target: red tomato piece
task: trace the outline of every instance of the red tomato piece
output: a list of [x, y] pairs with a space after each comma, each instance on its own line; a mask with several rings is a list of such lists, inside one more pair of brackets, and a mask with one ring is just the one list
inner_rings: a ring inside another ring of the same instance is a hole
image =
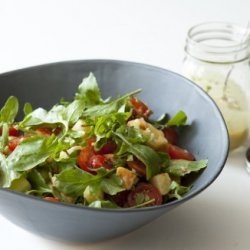
[[130, 101], [133, 107], [133, 115], [137, 117], [141, 117], [148, 118], [152, 113], [152, 112], [148, 107], [146, 104], [139, 100], [133, 97], [129, 99], [131, 100]]
[[169, 143], [168, 149], [168, 153], [171, 159], [180, 159], [192, 161], [196, 159], [195, 158], [192, 153], [191, 153], [185, 149], [183, 149], [177, 146], [170, 144]]
[[98, 168], [103, 167], [107, 169], [111, 169], [112, 167], [111, 163], [110, 165], [107, 159], [104, 155], [94, 155], [90, 158], [89, 163], [89, 168], [94, 168], [94, 169]]
[[164, 135], [168, 142], [172, 144], [176, 144], [178, 136], [177, 132], [172, 128], [165, 128], [161, 131], [163, 131]]
[[44, 197], [44, 200], [55, 202], [59, 202], [59, 199], [55, 197]]
[[112, 197], [112, 198], [117, 205], [121, 207], [125, 207], [127, 204], [128, 196], [130, 192], [129, 190], [125, 190], [125, 191], [120, 192], [113, 196]]
[[138, 160], [133, 160], [135, 161], [128, 161], [127, 163], [129, 167], [129, 168], [134, 169], [139, 176], [145, 177], [146, 175], [146, 167], [142, 162]]
[[116, 142], [110, 141], [106, 143], [100, 150], [96, 151], [97, 154], [110, 154], [114, 153], [117, 147], [118, 146], [114, 143]]
[[25, 137], [23, 136], [18, 136], [20, 137], [16, 137], [12, 139], [8, 142], [8, 147], [11, 152], [14, 151], [17, 146], [22, 142]]
[[163, 200], [162, 201], [162, 196], [156, 187], [155, 188], [152, 184], [146, 183], [140, 183], [136, 186], [135, 190], [130, 192], [128, 196], [128, 206], [131, 207], [138, 205], [138, 199], [142, 200], [140, 196], [144, 197], [144, 201], [142, 202], [145, 202], [149, 200], [154, 199], [154, 202], [151, 203], [147, 206], [160, 205], [161, 205]]
[[[9, 130], [9, 136], [15, 136], [16, 137], [20, 135], [20, 131], [18, 130], [14, 127], [10, 127]], [[2, 128], [0, 128], [0, 135], [2, 135]]]
[[81, 169], [90, 173], [94, 173], [90, 170], [89, 166], [89, 162], [91, 158], [94, 154], [94, 150], [93, 147], [88, 145], [89, 146], [87, 146], [81, 150], [79, 155], [78, 158], [78, 164]]

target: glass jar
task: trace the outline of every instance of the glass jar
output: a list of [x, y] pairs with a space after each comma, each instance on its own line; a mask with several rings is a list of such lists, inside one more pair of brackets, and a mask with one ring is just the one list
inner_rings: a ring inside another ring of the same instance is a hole
[[[221, 111], [226, 122], [230, 139], [230, 149], [235, 149], [244, 143], [248, 136], [250, 117], [249, 103], [250, 97], [250, 45], [250, 31], [244, 28], [228, 23], [222, 23], [214, 22], [200, 24], [191, 28], [188, 32], [185, 49], [185, 56], [183, 64], [183, 74], [188, 78], [200, 86], [214, 99]], [[211, 116], [207, 119], [213, 119]]]

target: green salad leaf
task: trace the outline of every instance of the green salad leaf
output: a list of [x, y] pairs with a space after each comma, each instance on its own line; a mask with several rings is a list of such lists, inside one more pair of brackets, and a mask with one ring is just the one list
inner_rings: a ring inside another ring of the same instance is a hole
[[58, 142], [58, 139], [54, 136], [48, 137], [50, 138], [39, 136], [32, 136], [34, 137], [27, 138], [20, 144], [16, 148], [9, 156], [6, 161], [7, 166], [12, 169], [16, 171], [26, 171], [31, 169], [44, 162], [51, 156], [55, 155], [59, 152], [68, 147], [66, 144], [62, 144]]
[[4, 105], [0, 111], [0, 122], [3, 122], [8, 124], [12, 124], [13, 123], [18, 112], [19, 107], [19, 103], [17, 98], [13, 96], [10, 96], [7, 100]]
[[171, 160], [169, 165], [166, 171], [171, 174], [177, 176], [183, 176], [188, 174], [192, 172], [196, 172], [206, 167], [208, 163], [208, 160], [191, 161], [185, 160]]
[[110, 195], [114, 195], [120, 192], [125, 190], [125, 187], [124, 189], [123, 184], [121, 178], [114, 174], [109, 178], [104, 178], [101, 182], [101, 187], [104, 192]]
[[106, 102], [105, 103], [93, 106], [87, 109], [83, 112], [83, 117], [96, 117], [109, 114], [116, 112], [118, 112], [124, 105], [127, 102], [128, 98], [140, 92], [141, 90], [139, 89], [124, 95], [112, 101]]
[[13, 181], [19, 179], [21, 176], [21, 174], [16, 171], [12, 168], [8, 166], [6, 158], [1, 152], [0, 154], [0, 186], [1, 186], [5, 188], [10, 188]]
[[172, 198], [181, 199], [183, 194], [184, 194], [190, 191], [191, 187], [189, 186], [190, 187], [183, 186], [176, 182], [177, 181], [172, 181], [170, 187], [170, 193], [168, 194], [168, 198]]
[[146, 176], [148, 181], [152, 176], [153, 176], [159, 173], [161, 165], [163, 164], [161, 155], [159, 154], [154, 150], [148, 146], [140, 144], [133, 144], [125, 138], [125, 136], [119, 133], [115, 132], [113, 132], [113, 134], [120, 138], [124, 143], [126, 146], [126, 150], [131, 153], [135, 156], [146, 165]]
[[99, 89], [97, 81], [93, 73], [90, 73], [88, 77], [84, 78], [82, 82], [79, 86], [78, 88], [78, 92], [75, 97], [78, 101], [79, 100], [84, 103], [85, 107], [91, 107], [99, 104], [103, 102], [102, 98], [101, 97], [100, 89]]
[[96, 175], [93, 175], [76, 167], [72, 167], [62, 171], [61, 173], [57, 175], [54, 184], [57, 189], [64, 194], [76, 197], [82, 195], [85, 188], [89, 185], [98, 183], [102, 180], [106, 173], [100, 173]]
[[167, 126], [181, 126], [185, 125], [185, 124], [187, 120], [187, 115], [184, 113], [186, 112], [180, 111], [178, 113], [169, 120], [168, 119]]

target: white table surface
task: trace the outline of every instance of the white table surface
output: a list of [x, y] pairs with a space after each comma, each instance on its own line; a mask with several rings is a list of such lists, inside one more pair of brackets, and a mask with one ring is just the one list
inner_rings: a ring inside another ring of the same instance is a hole
[[[0, 0], [0, 72], [3, 72], [28, 66], [63, 60], [94, 58], [102, 58], [119, 59], [147, 63], [167, 68], [180, 73], [182, 63], [185, 35], [189, 27], [200, 22], [209, 21], [230, 21], [245, 26], [250, 18], [250, 0], [225, 1], [219, 0], [178, 0], [174, 1], [154, 0], [96, 0], [86, 1], [26, 0]], [[76, 245], [46, 240], [33, 235], [15, 226], [0, 216], [0, 250], [6, 250], [85, 250], [104, 249], [108, 250], [117, 249], [183, 249], [198, 250], [207, 249], [224, 250], [237, 249], [246, 250], [250, 249], [250, 177], [244, 167], [244, 155], [245, 149], [241, 148], [235, 152], [231, 153], [224, 169], [221, 174], [211, 186], [195, 198], [144, 227], [128, 235], [112, 240], [96, 244], [86, 245]]]

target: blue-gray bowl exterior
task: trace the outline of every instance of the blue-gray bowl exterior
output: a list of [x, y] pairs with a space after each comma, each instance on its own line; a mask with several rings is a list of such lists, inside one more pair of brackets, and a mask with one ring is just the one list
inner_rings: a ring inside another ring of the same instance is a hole
[[0, 189], [0, 213], [15, 224], [33, 233], [49, 238], [60, 240], [86, 242], [94, 242], [104, 240], [128, 233], [144, 225], [193, 197], [203, 190], [213, 182], [222, 170], [228, 155], [228, 149], [229, 143], [227, 130], [220, 112], [215, 104], [205, 92], [192, 82], [173, 72], [153, 66], [129, 62], [110, 60], [83, 60], [77, 61], [62, 62], [32, 67], [2, 74], [0, 76], [0, 107], [11, 94], [19, 98], [21, 105], [28, 101], [35, 107], [41, 107], [49, 108], [61, 98], [72, 99], [78, 85], [84, 77], [93, 72], [97, 78], [104, 97], [120, 95], [139, 88], [144, 89], [139, 96], [154, 110], [154, 117], [158, 117], [165, 112], [173, 114], [180, 110], [184, 110], [188, 116], [188, 122], [193, 125], [181, 136], [181, 145], [193, 152], [197, 159], [209, 159], [208, 166], [196, 180], [193, 184], [192, 190], [181, 199], [161, 206], [136, 209], [100, 209], [80, 207], [59, 203], [44, 201], [38, 198], [11, 191]]

